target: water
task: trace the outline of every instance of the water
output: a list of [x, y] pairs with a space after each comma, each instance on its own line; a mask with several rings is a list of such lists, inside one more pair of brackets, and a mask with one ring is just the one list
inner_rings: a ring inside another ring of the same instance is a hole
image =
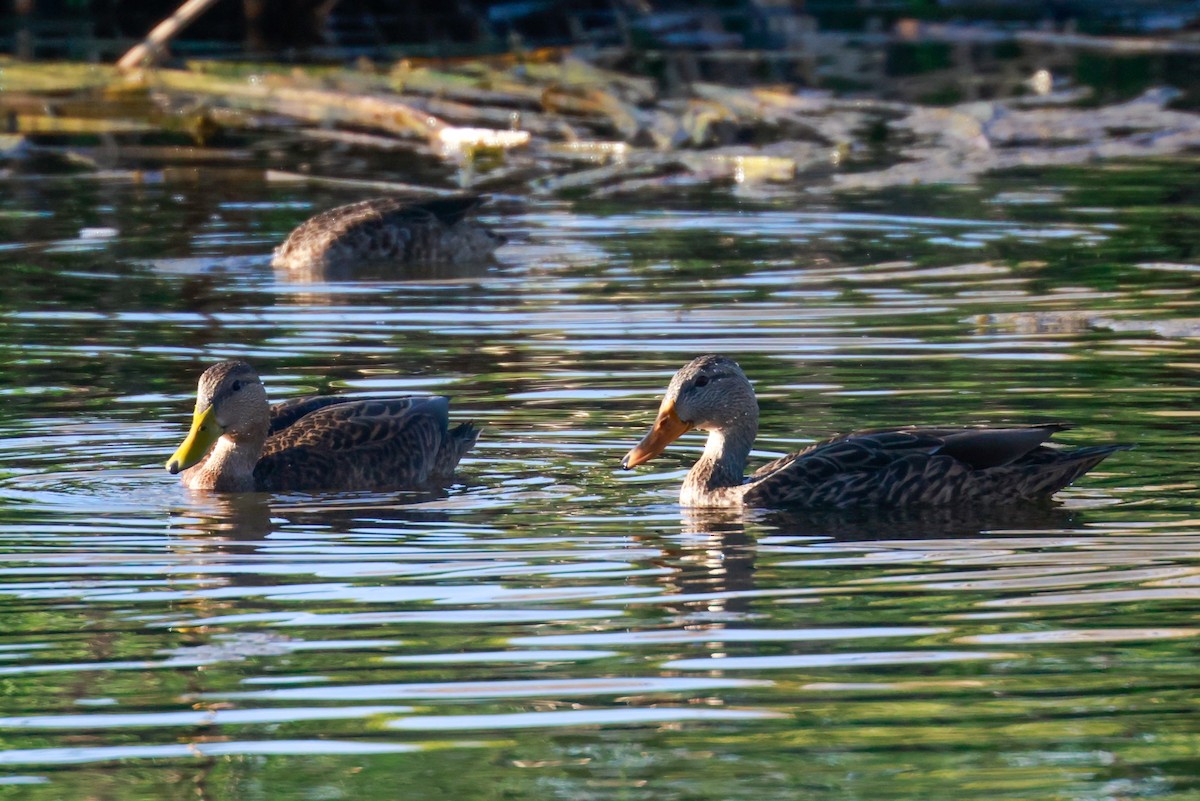
[[[372, 798], [737, 799], [1072, 799], [1200, 797], [1196, 679], [1200, 535], [1196, 516], [1199, 233], [1195, 225], [1195, 161], [1094, 164], [1082, 169], [991, 177], [980, 185], [852, 195], [702, 196], [644, 205], [501, 200], [490, 218], [513, 237], [496, 267], [305, 284], [271, 272], [268, 251], [307, 214], [355, 196], [244, 180], [229, 172], [162, 174], [157, 181], [11, 180], [0, 204], [5, 271], [0, 332], [0, 798], [368, 799]], [[1045, 508], [914, 516], [687, 512], [673, 501], [701, 439], [689, 434], [649, 467], [622, 473], [618, 459], [645, 432], [670, 374], [694, 354], [732, 353], [757, 385], [763, 413], [756, 460], [859, 426], [1071, 420], [1068, 443], [1134, 442]], [[161, 467], [184, 434], [197, 376], [208, 362], [237, 355], [256, 364], [275, 399], [316, 391], [452, 394], [454, 418], [477, 420], [486, 430], [446, 493], [214, 497], [186, 493]]]

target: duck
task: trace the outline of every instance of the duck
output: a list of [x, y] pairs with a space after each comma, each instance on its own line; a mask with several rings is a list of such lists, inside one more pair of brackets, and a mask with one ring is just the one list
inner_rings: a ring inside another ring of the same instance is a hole
[[622, 458], [622, 467], [629, 470], [660, 455], [670, 443], [693, 428], [709, 432], [704, 451], [683, 482], [678, 502], [684, 507], [779, 507], [846, 510], [881, 508], [961, 507], [1046, 499], [1076, 480], [1114, 452], [1132, 447], [1127, 445], [1103, 445], [1064, 449], [1044, 445], [1054, 434], [1071, 427], [1062, 423], [1009, 427], [899, 427], [858, 431], [815, 444], [777, 459], [744, 477], [747, 461], [758, 430], [759, 411], [753, 387], [736, 360], [720, 355], [703, 355], [676, 371], [662, 400], [655, 422], [644, 438]]
[[484, 198], [473, 195], [460, 195], [412, 203], [395, 197], [373, 198], [327, 210], [309, 219], [296, 228], [274, 252], [272, 267], [302, 273], [343, 273], [362, 263], [403, 265], [478, 262], [487, 260], [507, 239], [467, 216], [483, 205]]
[[271, 405], [260, 377], [246, 361], [234, 360], [211, 365], [200, 377], [191, 428], [185, 440], [166, 463], [167, 472], [181, 475], [182, 484], [189, 489], [229, 492], [384, 490], [415, 488], [451, 478], [458, 462], [475, 443], [480, 430], [468, 422], [451, 429], [448, 424], [449, 398], [439, 396], [360, 399], [334, 395], [299, 398]]

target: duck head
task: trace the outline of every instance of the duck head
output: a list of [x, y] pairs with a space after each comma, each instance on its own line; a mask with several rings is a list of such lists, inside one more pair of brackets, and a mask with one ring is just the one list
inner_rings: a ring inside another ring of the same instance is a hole
[[629, 451], [622, 461], [622, 468], [629, 469], [646, 462], [662, 453], [669, 444], [693, 428], [714, 432], [748, 429], [752, 432], [757, 429], [758, 409], [752, 386], [738, 364], [730, 358], [717, 355], [705, 355], [692, 360], [674, 375], [663, 398], [657, 417], [651, 429], [639, 444]]
[[226, 361], [208, 368], [199, 379], [195, 409], [189, 434], [165, 466], [170, 473], [176, 474], [200, 462], [222, 435], [235, 441], [264, 439], [269, 425], [269, 402], [260, 378], [250, 365], [241, 361]]

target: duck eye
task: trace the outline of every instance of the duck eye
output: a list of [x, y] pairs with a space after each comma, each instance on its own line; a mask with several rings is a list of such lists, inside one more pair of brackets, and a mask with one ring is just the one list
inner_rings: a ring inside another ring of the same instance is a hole
[[709, 382], [709, 378], [707, 376], [702, 374], [696, 378], [694, 385], [697, 387], [702, 387], [706, 386]]
[[237, 392], [242, 388], [242, 382], [239, 380], [235, 380], [232, 385], [232, 391]]

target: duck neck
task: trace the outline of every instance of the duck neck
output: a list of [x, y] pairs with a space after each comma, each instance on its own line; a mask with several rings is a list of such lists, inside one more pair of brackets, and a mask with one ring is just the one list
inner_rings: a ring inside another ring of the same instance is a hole
[[690, 471], [685, 481], [682, 496], [696, 498], [726, 488], [739, 486], [743, 483], [745, 468], [757, 429], [757, 419], [746, 418], [738, 426], [710, 431], [703, 454]]
[[262, 434], [244, 435], [234, 438], [227, 434], [220, 437], [202, 463], [193, 468], [195, 475], [186, 477], [186, 485], [194, 489], [206, 489], [229, 492], [246, 492], [255, 490], [253, 471], [261, 455], [266, 436]]

